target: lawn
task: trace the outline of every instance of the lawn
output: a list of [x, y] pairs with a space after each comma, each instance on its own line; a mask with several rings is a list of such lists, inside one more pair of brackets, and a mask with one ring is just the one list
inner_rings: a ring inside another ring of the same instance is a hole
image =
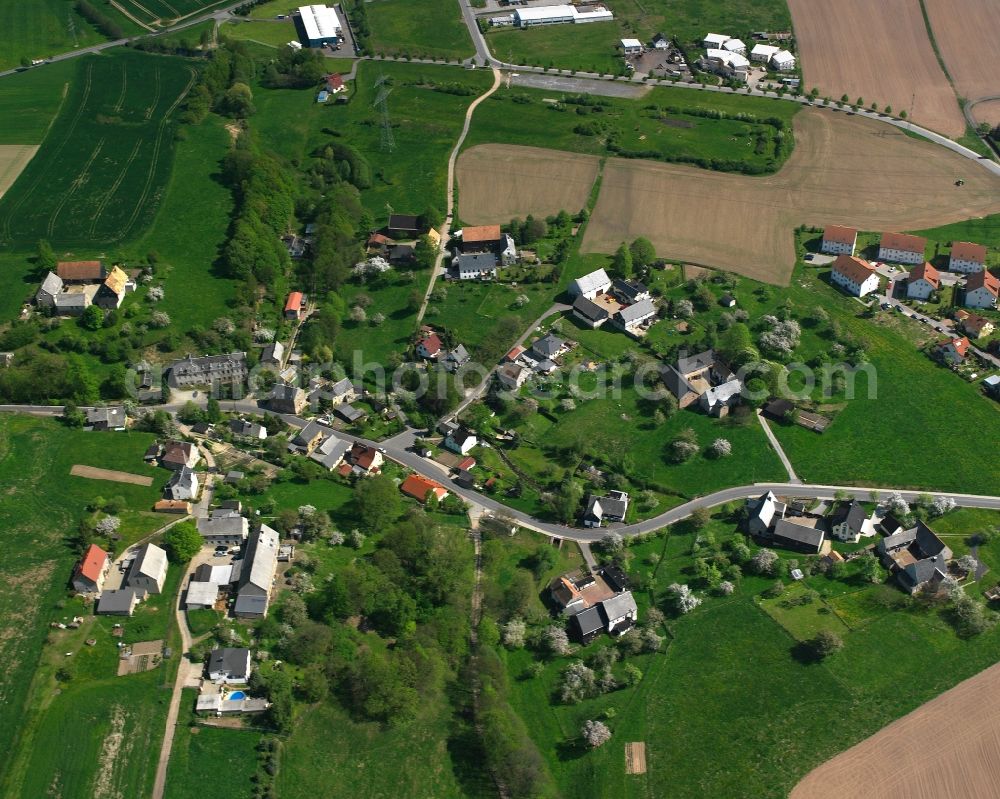
[[293, 21], [274, 22], [236, 21], [227, 23], [220, 28], [218, 35], [236, 40], [250, 41], [277, 49], [286, 46], [289, 41], [299, 40]]
[[258, 756], [255, 748], [263, 736], [259, 731], [251, 729], [245, 730], [198, 725], [194, 708], [198, 692], [193, 689], [184, 689], [166, 781], [165, 799], [202, 799], [206, 785], [211, 785], [213, 795], [219, 799], [242, 799], [252, 792], [252, 778]]
[[0, 235], [4, 244], [31, 248], [39, 238], [47, 238], [56, 245], [95, 248], [133, 238], [152, 223], [160, 204], [163, 188], [169, 177], [173, 158], [175, 126], [172, 113], [196, 78], [195, 69], [180, 60], [125, 51], [76, 60], [75, 90], [69, 94], [39, 152], [0, 202]]
[[373, 0], [365, 5], [371, 29], [370, 43], [373, 52], [389, 55], [407, 55], [418, 58], [433, 58], [462, 59], [474, 55], [474, 49], [458, 3], [454, 0], [423, 0], [417, 4], [410, 0]]
[[[76, 12], [72, 5], [61, 0], [33, 0], [29, 4], [15, 0], [0, 0], [0, 30], [4, 31], [0, 42], [0, 71], [18, 66], [22, 59], [34, 59], [45, 58], [80, 47], [96, 44], [106, 39]], [[42, 70], [52, 69], [52, 65], [45, 65]]]
[[[693, 164], [723, 171], [746, 171], [756, 174], [776, 171], [792, 151], [791, 120], [798, 109], [797, 105], [735, 95], [717, 95], [709, 99], [696, 90], [654, 88], [641, 99], [591, 98], [592, 105], [573, 104], [574, 94], [516, 87], [499, 89], [477, 108], [465, 147], [491, 142], [537, 146], [543, 142], [547, 148], [598, 155], [632, 152], [653, 159]], [[749, 114], [748, 120], [706, 118], [700, 114], [714, 110], [730, 115]], [[774, 119], [785, 128], [780, 144], [777, 129], [764, 121]]]
[[287, 15], [292, 13], [300, 7], [298, 0], [271, 0], [258, 5], [254, 6], [249, 15], [253, 19], [258, 19], [273, 18], [279, 15]]
[[[495, 57], [506, 63], [543, 66], [606, 74], [624, 74], [624, 60], [621, 54], [619, 39], [631, 35], [620, 18], [609, 22], [595, 22], [583, 25], [566, 24], [542, 25], [525, 29], [515, 28], [491, 28], [486, 37], [487, 44]], [[616, 4], [612, 10], [619, 11]]]
[[941, 268], [947, 268], [947, 255], [952, 241], [968, 241], [982, 244], [988, 247], [987, 262], [992, 267], [1000, 266], [1000, 215], [992, 215], [915, 232], [929, 239], [931, 250], [936, 255], [936, 250], [940, 250], [944, 256], [941, 260], [932, 261]]
[[826, 630], [842, 636], [848, 632], [848, 626], [823, 602], [819, 596], [799, 581], [778, 597], [761, 599], [759, 605], [767, 614], [797, 640], [804, 641], [815, 636], [821, 630]]

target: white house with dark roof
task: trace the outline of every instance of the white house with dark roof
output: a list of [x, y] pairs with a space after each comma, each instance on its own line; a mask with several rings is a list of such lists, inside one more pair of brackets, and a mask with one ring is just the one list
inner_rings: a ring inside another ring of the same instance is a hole
[[740, 403], [742, 387], [741, 381], [735, 377], [719, 385], [710, 387], [699, 397], [699, 404], [705, 412], [713, 416], [720, 417], [726, 416], [731, 408]]
[[633, 596], [630, 591], [625, 591], [601, 602], [599, 606], [602, 615], [605, 621], [605, 627], [608, 633], [614, 635], [620, 635], [632, 628], [637, 621], [638, 613], [637, 606]]
[[862, 536], [869, 537], [876, 535], [875, 522], [876, 516], [867, 512], [857, 501], [840, 503], [829, 519], [832, 537], [844, 542], [857, 543]]
[[208, 676], [211, 681], [220, 684], [244, 684], [248, 681], [251, 671], [251, 654], [249, 648], [217, 648], [210, 652], [207, 666]]
[[582, 517], [583, 525], [590, 528], [599, 527], [605, 522], [619, 522], [624, 521], [629, 506], [629, 495], [625, 492], [614, 490], [603, 496], [592, 495], [588, 497], [586, 507]]
[[443, 442], [445, 448], [462, 455], [466, 455], [477, 445], [478, 440], [475, 434], [470, 430], [460, 426], [459, 428], [448, 433]]
[[164, 494], [167, 499], [176, 500], [192, 500], [197, 497], [200, 487], [199, 481], [195, 471], [185, 466], [178, 470], [173, 471], [164, 489]]
[[877, 545], [877, 550], [883, 562], [895, 575], [901, 586], [911, 594], [926, 588], [935, 589], [948, 575], [948, 562], [952, 557], [952, 550], [922, 521], [918, 521], [915, 527], [897, 532], [880, 540]]
[[238, 513], [234, 512], [229, 514], [197, 519], [197, 528], [206, 545], [242, 545], [248, 537], [249, 531], [249, 520]]

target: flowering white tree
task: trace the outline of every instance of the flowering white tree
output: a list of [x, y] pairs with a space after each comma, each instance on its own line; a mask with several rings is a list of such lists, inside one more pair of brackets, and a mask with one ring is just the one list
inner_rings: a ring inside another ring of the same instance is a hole
[[338, 546], [343, 545], [345, 541], [345, 537], [343, 533], [339, 531], [334, 531], [330, 534], [329, 541], [330, 546]]
[[602, 721], [587, 720], [583, 726], [581, 733], [582, 737], [590, 747], [595, 748], [599, 747], [606, 743], [611, 737], [611, 731]]
[[574, 400], [570, 398], [566, 398], [561, 401], [560, 406], [563, 411], [571, 411], [576, 408], [576, 404]]
[[514, 305], [519, 308], [523, 307], [529, 303], [530, 299], [527, 295], [523, 294], [519, 294], [514, 301]]
[[890, 512], [898, 516], [907, 516], [910, 512], [910, 506], [899, 492], [893, 492], [885, 502]]
[[[651, 627], [642, 628], [640, 635], [641, 647], [644, 652], [655, 652], [660, 650], [665, 639], [661, 636]], [[696, 600], [699, 604], [701, 600], [695, 597]]]
[[233, 333], [235, 329], [235, 325], [231, 318], [225, 317], [220, 317], [213, 321], [213, 329], [217, 332], [223, 335], [229, 335]]
[[157, 285], [149, 288], [147, 292], [146, 298], [148, 301], [153, 303], [161, 301], [164, 297], [164, 287]]
[[121, 519], [116, 516], [107, 516], [97, 522], [94, 529], [99, 534], [105, 536], [111, 535], [118, 531], [121, 525]]
[[253, 337], [256, 342], [261, 343], [271, 343], [274, 339], [275, 333], [274, 329], [261, 327], [254, 331]]
[[379, 326], [383, 324], [386, 318], [384, 314], [379, 312], [377, 312], [371, 316], [370, 323], [374, 326]]
[[167, 313], [160, 311], [156, 311], [152, 313], [150, 320], [150, 326], [154, 328], [164, 328], [170, 325], [171, 319]]
[[751, 560], [751, 566], [756, 573], [765, 576], [773, 576], [776, 570], [778, 562], [778, 556], [774, 551], [767, 549], [761, 549], [755, 554]]
[[732, 452], [732, 447], [731, 442], [723, 438], [717, 438], [713, 443], [711, 447], [711, 452], [715, 457], [720, 458], [729, 456]]
[[615, 555], [620, 553], [624, 546], [624, 540], [620, 533], [614, 532], [609, 532], [602, 537], [601, 542], [601, 547], [604, 552], [610, 555]]
[[681, 613], [687, 613], [699, 606], [702, 602], [701, 598], [694, 595], [687, 584], [672, 583], [667, 590], [673, 595], [674, 603], [677, 610]]
[[727, 596], [733, 594], [735, 590], [735, 585], [730, 581], [724, 581], [719, 584], [718, 589], [722, 595]]
[[978, 560], [971, 554], [965, 554], [957, 562], [957, 567], [968, 574], [974, 574], [978, 566]]
[[682, 319], [688, 319], [694, 314], [694, 307], [691, 301], [683, 298], [682, 300], [678, 301], [674, 307], [676, 316]]
[[305, 518], [314, 516], [316, 512], [316, 507], [310, 504], [306, 504], [298, 507], [298, 512], [299, 516]]
[[380, 256], [376, 256], [366, 260], [356, 263], [352, 271], [353, 275], [363, 278], [372, 275], [388, 272], [391, 268], [390, 262]]
[[698, 445], [691, 441], [683, 439], [677, 439], [671, 443], [671, 456], [674, 461], [678, 463], [686, 461], [698, 452]]
[[355, 549], [360, 549], [364, 544], [366, 537], [360, 530], [355, 529], [350, 532], [347, 538], [348, 545]]
[[574, 703], [594, 694], [596, 686], [596, 673], [581, 661], [573, 661], [563, 674], [563, 681], [561, 687], [561, 700], [568, 703]]
[[519, 618], [513, 618], [503, 626], [502, 633], [502, 638], [503, 644], [509, 648], [522, 648], [525, 643], [526, 626], [524, 621]]
[[941, 516], [954, 510], [956, 506], [955, 501], [950, 497], [936, 496], [932, 502], [929, 511], [934, 516]]
[[561, 626], [555, 625], [551, 625], [544, 630], [542, 634], [542, 641], [548, 651], [552, 653], [560, 656], [569, 654], [571, 647], [566, 631]]
[[358, 323], [364, 322], [367, 317], [366, 311], [360, 305], [356, 305], [350, 309], [350, 317], [351, 321]]

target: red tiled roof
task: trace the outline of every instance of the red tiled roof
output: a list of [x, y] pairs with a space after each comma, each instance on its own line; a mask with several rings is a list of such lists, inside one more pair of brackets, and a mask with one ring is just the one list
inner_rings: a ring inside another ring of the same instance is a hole
[[917, 280], [923, 279], [932, 285], [934, 289], [940, 288], [940, 272], [928, 262], [925, 263], [914, 268], [909, 274], [908, 281], [913, 282]]
[[386, 245], [391, 243], [394, 241], [382, 233], [373, 233], [368, 240], [368, 245]]
[[78, 261], [58, 262], [56, 272], [59, 277], [65, 280], [88, 280], [99, 281], [104, 279], [104, 272], [103, 263], [98, 260], [93, 260], [89, 261]]
[[865, 260], [857, 257], [841, 254], [835, 260], [832, 267], [833, 271], [843, 274], [851, 280], [859, 284], [875, 273], [874, 268]]
[[335, 469], [340, 476], [346, 477], [350, 475], [353, 470], [351, 465], [347, 463], [343, 463]]
[[302, 292], [294, 291], [289, 294], [285, 306], [285, 312], [292, 311], [297, 312], [301, 310], [303, 296]]
[[334, 73], [327, 76], [326, 81], [331, 90], [338, 90], [344, 87], [343, 77], [338, 73]]
[[476, 464], [476, 459], [470, 456], [460, 461], [457, 465], [458, 469], [466, 471], [473, 468]]
[[1000, 280], [986, 270], [969, 274], [966, 283], [966, 292], [973, 291], [985, 287], [988, 292], [996, 298], [1000, 292]]
[[512, 362], [525, 352], [525, 347], [518, 345], [508, 352], [504, 359]]
[[964, 337], [957, 337], [945, 342], [943, 342], [938, 346], [941, 348], [945, 348], [951, 345], [961, 358], [964, 358], [969, 346], [969, 342], [968, 338], [963, 336]]
[[978, 338], [982, 333], [983, 329], [988, 325], [994, 324], [990, 320], [978, 314], [972, 313], [966, 313], [962, 323], [964, 329]]
[[194, 449], [194, 445], [186, 442], [170, 442], [165, 445], [161, 460], [168, 463], [174, 463], [185, 464]]
[[418, 343], [423, 345], [423, 348], [432, 356], [440, 352], [443, 346], [439, 336], [433, 332], [428, 332], [423, 335]]
[[466, 227], [463, 229], [462, 236], [463, 243], [476, 243], [496, 241], [500, 239], [501, 235], [500, 224], [494, 225], [487, 225]]
[[401, 491], [405, 494], [417, 500], [422, 503], [425, 502], [428, 492], [433, 491], [440, 500], [447, 492], [445, 488], [436, 482], [416, 474], [411, 474], [400, 486]]
[[367, 470], [371, 469], [376, 458], [378, 452], [375, 448], [365, 445], [359, 443], [355, 443], [351, 452], [351, 457], [354, 463], [361, 468]]
[[838, 225], [829, 225], [824, 229], [823, 240], [848, 245], [855, 245], [857, 233], [856, 229]]
[[926, 247], [926, 239], [922, 237], [900, 233], [883, 233], [880, 242], [880, 247], [890, 249], [898, 250], [906, 252], [923, 253]]
[[951, 259], [963, 260], [982, 264], [986, 262], [987, 248], [979, 244], [968, 242], [954, 242], [952, 246], [951, 255]]
[[108, 554], [101, 548], [95, 544], [91, 544], [82, 558], [78, 566], [78, 573], [89, 580], [96, 583], [100, 578], [108, 559]]

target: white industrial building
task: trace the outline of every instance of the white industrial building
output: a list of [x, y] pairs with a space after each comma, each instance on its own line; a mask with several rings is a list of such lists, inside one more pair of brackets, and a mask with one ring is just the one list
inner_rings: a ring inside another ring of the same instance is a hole
[[299, 8], [299, 15], [305, 35], [307, 46], [316, 48], [330, 45], [337, 46], [343, 39], [343, 29], [335, 9], [324, 5], [310, 5]]
[[610, 21], [614, 19], [612, 12], [605, 8], [600, 6], [581, 8], [571, 5], [557, 5], [553, 6], [518, 8], [514, 13], [514, 21], [516, 26], [524, 28], [538, 25], [571, 23], [576, 24], [603, 21]]
[[643, 46], [640, 40], [633, 38], [624, 38], [620, 40], [621, 48], [626, 56], [633, 55], [638, 55], [642, 53]]
[[705, 37], [702, 43], [706, 49], [720, 49], [724, 43], [731, 38], [728, 34], [724, 34], [708, 33]]
[[730, 52], [737, 53], [741, 55], [746, 55], [746, 48], [745, 43], [741, 40], [734, 38], [733, 39], [729, 39], [722, 44], [722, 48]]
[[769, 44], [757, 43], [752, 49], [750, 53], [750, 61], [767, 63], [781, 48]]

